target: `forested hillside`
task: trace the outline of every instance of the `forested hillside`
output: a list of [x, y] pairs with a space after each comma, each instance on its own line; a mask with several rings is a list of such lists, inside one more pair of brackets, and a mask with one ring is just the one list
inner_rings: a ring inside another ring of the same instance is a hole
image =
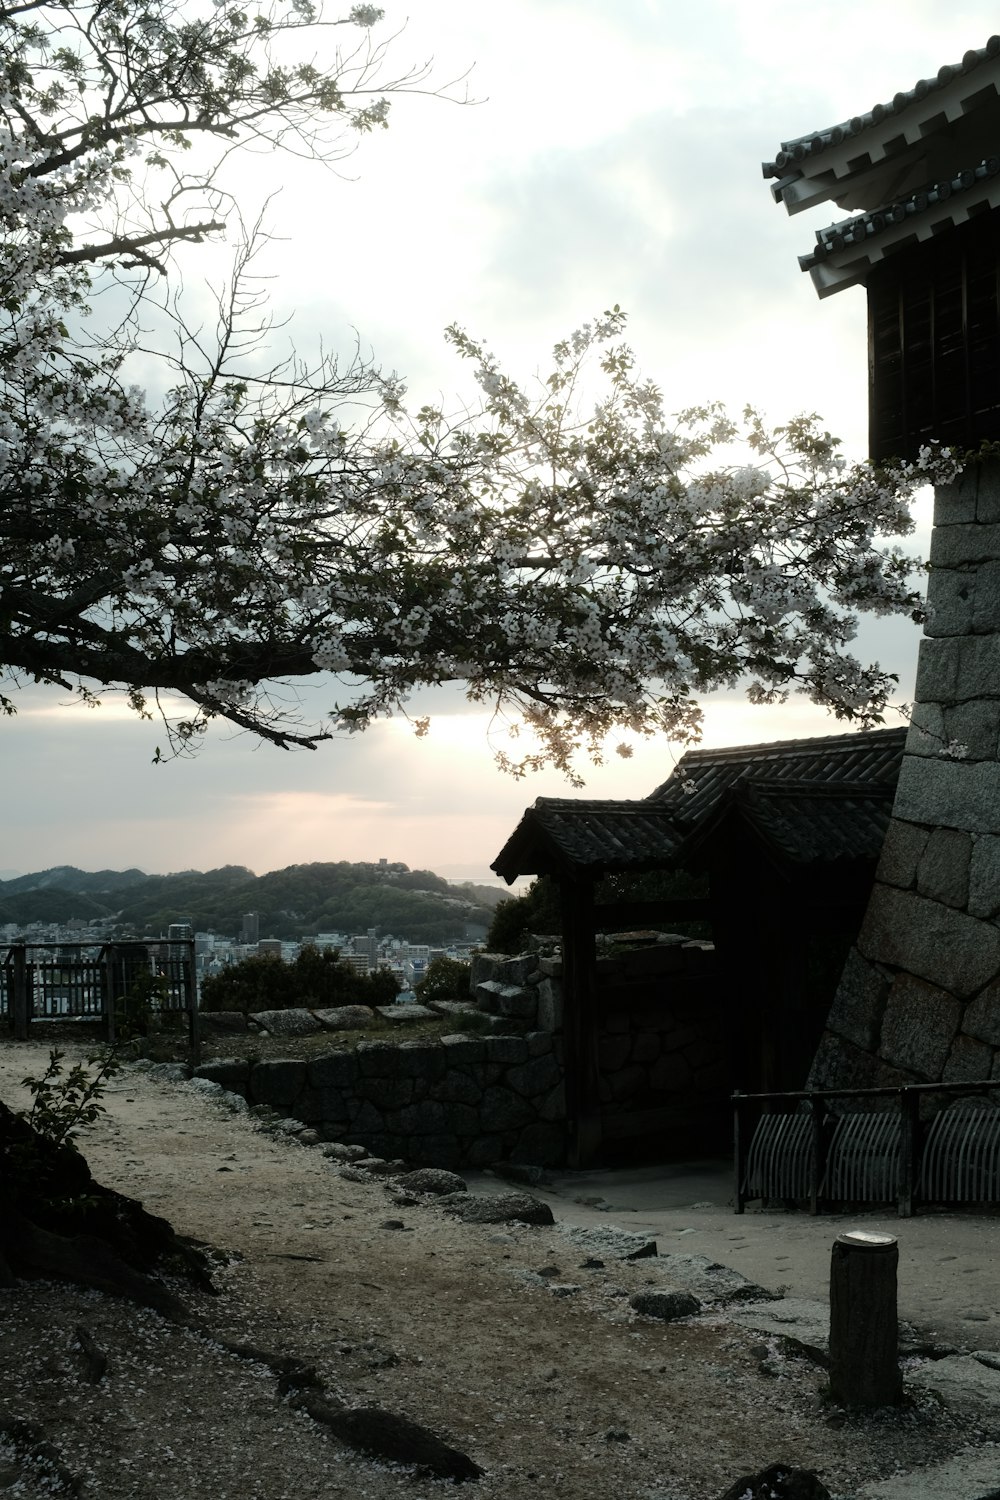
[[197, 929], [238, 937], [245, 913], [258, 913], [260, 936], [299, 939], [330, 931], [359, 932], [375, 926], [383, 933], [412, 941], [440, 943], [462, 936], [466, 923], [488, 924], [504, 889], [470, 885], [455, 887], [431, 871], [343, 862], [295, 865], [260, 876], [241, 866], [227, 866], [207, 872], [189, 871], [166, 875], [146, 875], [140, 870], [87, 872], [66, 865], [0, 882], [0, 924], [58, 923], [114, 919], [121, 927], [135, 929], [140, 935], [164, 933], [171, 923], [189, 922]]

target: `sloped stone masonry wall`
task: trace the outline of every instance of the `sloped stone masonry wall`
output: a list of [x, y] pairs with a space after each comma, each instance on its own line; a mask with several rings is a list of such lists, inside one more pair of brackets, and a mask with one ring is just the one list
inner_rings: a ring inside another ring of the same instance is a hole
[[890, 825], [865, 920], [844, 972], [810, 1076], [813, 1087], [861, 1087], [920, 1081], [1000, 1080], [1000, 462], [993, 460], [969, 466], [957, 484], [937, 489], [928, 601], [932, 611], [921, 645], [914, 710]]
[[538, 1031], [518, 1036], [448, 1036], [434, 1042], [362, 1042], [354, 1049], [309, 1059], [208, 1063], [196, 1071], [256, 1104], [265, 1105], [317, 1129], [326, 1139], [361, 1144], [380, 1156], [404, 1158], [416, 1165], [484, 1166], [502, 1159], [557, 1166], [565, 1162], [565, 1101], [560, 1044], [551, 1035]]

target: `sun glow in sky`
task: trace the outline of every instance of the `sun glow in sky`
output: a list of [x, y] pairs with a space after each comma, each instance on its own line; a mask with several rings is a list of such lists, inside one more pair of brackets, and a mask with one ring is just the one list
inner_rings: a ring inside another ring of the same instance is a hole
[[[261, 261], [277, 314], [304, 355], [321, 339], [328, 349], [361, 348], [406, 379], [414, 403], [462, 400], [464, 373], [441, 336], [446, 324], [460, 322], [524, 375], [547, 370], [552, 343], [615, 302], [626, 308], [640, 365], [676, 407], [721, 398], [736, 409], [751, 401], [775, 419], [812, 409], [860, 456], [866, 436], [865, 298], [856, 288], [821, 303], [796, 262], [825, 216], [789, 217], [774, 204], [759, 167], [780, 141], [858, 113], [985, 42], [996, 26], [995, 7], [966, 0], [840, 0], [835, 15], [786, 0], [701, 0], [509, 0], [502, 8], [452, 0], [413, 0], [409, 14], [384, 0], [393, 72], [434, 56], [433, 78], [443, 84], [470, 69], [471, 108], [422, 97], [394, 101], [390, 124], [333, 171], [274, 155], [254, 156], [240, 179], [246, 220], [274, 193], [264, 215], [276, 232]], [[28, 871], [60, 863], [163, 871], [244, 863], [258, 872], [311, 860], [387, 858], [461, 877], [482, 878], [525, 807], [539, 795], [579, 795], [554, 773], [514, 782], [495, 771], [489, 744], [489, 717], [465, 704], [460, 691], [427, 693], [412, 710], [434, 716], [429, 736], [419, 740], [404, 720], [305, 753], [285, 754], [230, 731], [214, 731], [197, 759], [152, 765], [162, 730], [114, 707], [65, 710], [63, 694], [31, 688], [16, 719], [3, 722], [2, 867]], [[752, 708], [733, 694], [707, 705], [705, 744], [742, 743], [839, 731], [841, 726], [799, 698], [780, 708]], [[640, 742], [629, 761], [610, 753], [603, 768], [581, 767], [591, 797], [642, 797], [668, 775], [679, 751], [665, 742]], [[915, 626], [879, 622], [865, 627], [862, 648], [899, 674], [901, 699], [911, 695], [917, 643]], [[219, 273], [222, 251], [190, 250], [183, 258], [188, 289]], [[315, 701], [328, 708], [337, 691], [320, 683]], [[926, 516], [916, 546], [927, 547]]]

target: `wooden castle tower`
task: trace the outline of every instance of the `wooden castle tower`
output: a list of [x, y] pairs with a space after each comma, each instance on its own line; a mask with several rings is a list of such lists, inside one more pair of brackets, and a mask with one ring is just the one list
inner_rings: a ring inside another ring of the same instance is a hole
[[800, 261], [823, 298], [860, 283], [868, 290], [870, 457], [912, 459], [933, 440], [971, 455], [957, 483], [936, 489], [928, 601], [931, 608], [919, 659], [915, 707], [887, 836], [867, 914], [845, 968], [811, 1072], [809, 1086], [851, 1088], [921, 1081], [1000, 1080], [1000, 457], [980, 453], [983, 443], [1000, 443], [1000, 36], [865, 114], [783, 144], [774, 161], [763, 165], [775, 198], [792, 214], [831, 200], [847, 215], [817, 232], [815, 246]]

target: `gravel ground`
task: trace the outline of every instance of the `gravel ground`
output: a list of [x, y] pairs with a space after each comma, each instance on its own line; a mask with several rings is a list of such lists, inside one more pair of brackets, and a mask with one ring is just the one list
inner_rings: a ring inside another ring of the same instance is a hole
[[[636, 1314], [628, 1302], [634, 1292], [670, 1286], [655, 1260], [623, 1262], [584, 1253], [556, 1228], [458, 1223], [433, 1200], [403, 1195], [388, 1182], [350, 1180], [318, 1150], [270, 1134], [183, 1085], [163, 1084], [130, 1070], [115, 1079], [106, 1097], [107, 1114], [79, 1138], [95, 1175], [218, 1250], [216, 1299], [178, 1286], [200, 1327], [181, 1329], [125, 1302], [51, 1283], [24, 1283], [0, 1294], [0, 1410], [35, 1423], [55, 1450], [33, 1461], [0, 1444], [0, 1491], [30, 1497], [52, 1494], [53, 1462], [82, 1477], [82, 1494], [108, 1500], [208, 1500], [431, 1496], [452, 1484], [360, 1457], [280, 1396], [271, 1369], [227, 1354], [216, 1339], [234, 1339], [314, 1364], [329, 1393], [353, 1406], [379, 1405], [430, 1427], [485, 1470], [470, 1494], [516, 1500], [539, 1493], [579, 1500], [713, 1500], [739, 1475], [779, 1460], [816, 1469], [834, 1495], [851, 1496], [860, 1483], [936, 1462], [964, 1444], [999, 1436], [926, 1396], [898, 1411], [856, 1417], [829, 1406], [820, 1367], [732, 1324], [721, 1304], [683, 1322], [665, 1323]], [[0, 1045], [0, 1097], [14, 1106], [27, 1101], [19, 1079], [44, 1068], [46, 1050], [27, 1043]], [[74, 1331], [84, 1327], [109, 1358], [106, 1375], [89, 1384]]]

